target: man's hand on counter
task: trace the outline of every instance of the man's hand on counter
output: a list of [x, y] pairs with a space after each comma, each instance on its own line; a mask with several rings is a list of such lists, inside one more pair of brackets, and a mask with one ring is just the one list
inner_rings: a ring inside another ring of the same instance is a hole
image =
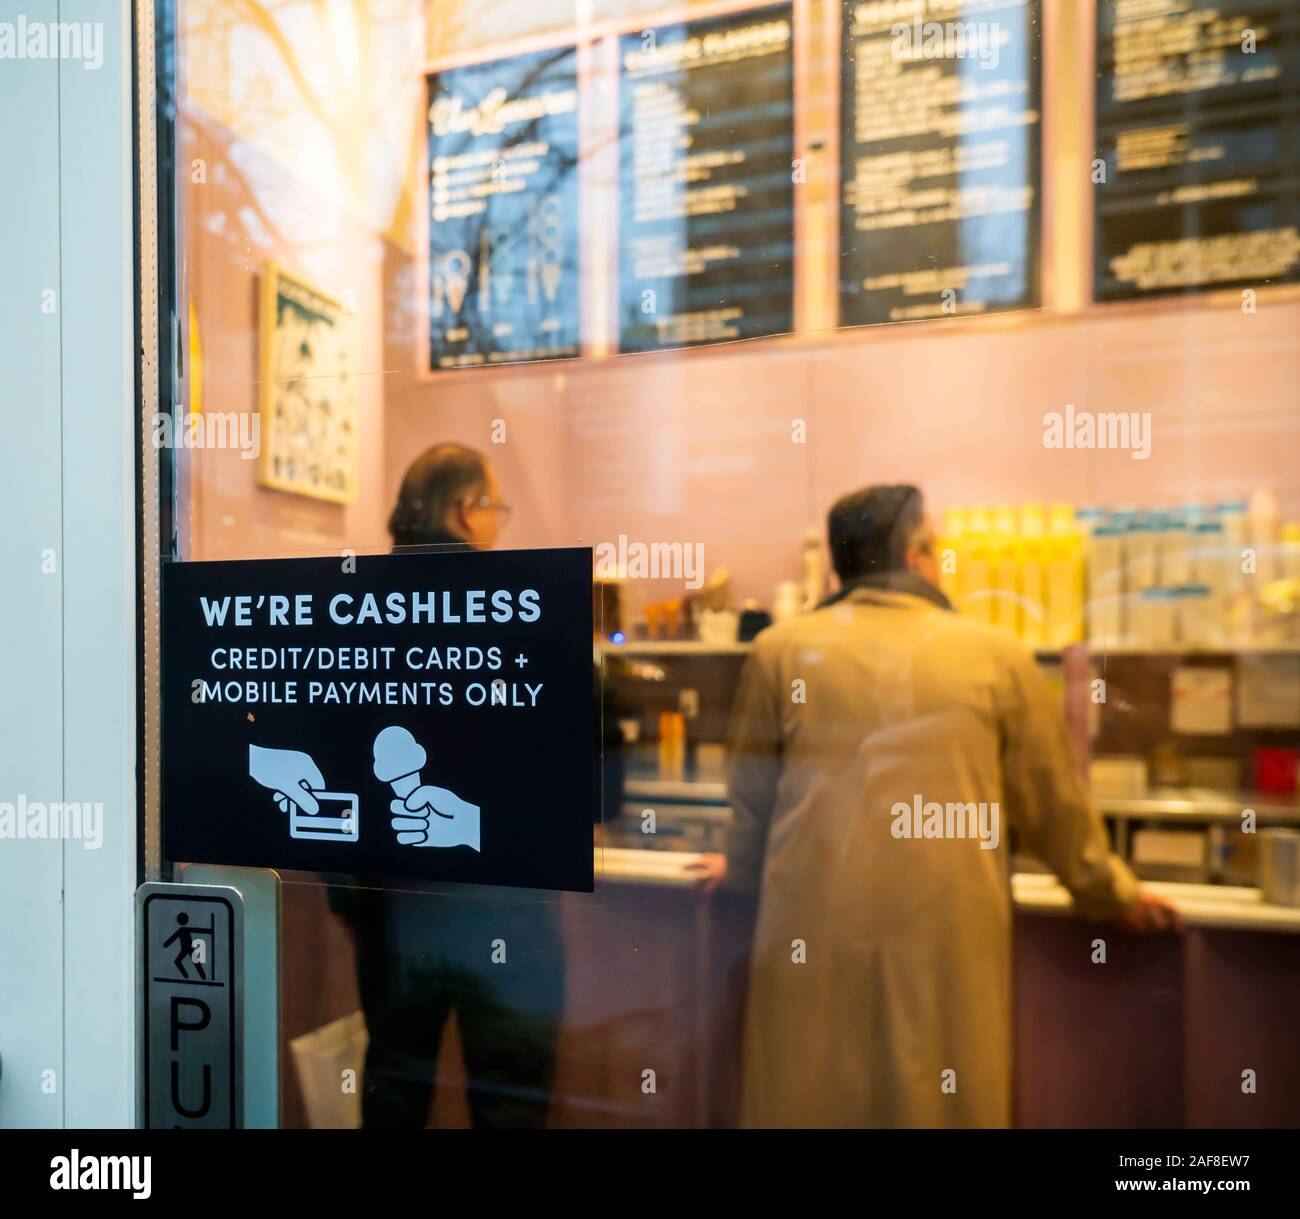
[[1181, 933], [1184, 929], [1184, 922], [1181, 914], [1175, 906], [1164, 898], [1147, 891], [1141, 891], [1137, 900], [1120, 919], [1120, 925], [1130, 931], [1142, 934], [1162, 933], [1172, 931]]
[[704, 893], [713, 892], [725, 877], [726, 869], [726, 856], [719, 854], [705, 854], [699, 860], [687, 865], [687, 870], [698, 875], [699, 879], [696, 888]]

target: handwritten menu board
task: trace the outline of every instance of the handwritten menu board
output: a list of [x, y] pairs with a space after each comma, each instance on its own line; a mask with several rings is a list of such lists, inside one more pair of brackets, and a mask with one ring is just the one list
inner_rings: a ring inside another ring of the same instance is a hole
[[647, 30], [620, 38], [620, 171], [618, 323], [620, 348], [631, 353], [786, 333], [793, 328], [794, 175], [793, 104], [793, 25], [791, 4]]
[[1297, 280], [1300, 269], [1300, 6], [1289, 0], [1102, 0], [1097, 8], [1097, 69], [1096, 125], [1094, 298], [1105, 302], [1236, 285]]
[[581, 324], [578, 261], [578, 99], [576, 50], [571, 46], [441, 71], [428, 77], [429, 237], [429, 365], [434, 370], [578, 356]]
[[843, 4], [841, 94], [840, 324], [844, 326], [985, 313], [1035, 306], [1039, 303], [1041, 74], [1039, 0], [919, 0], [909, 5], [849, 0]]

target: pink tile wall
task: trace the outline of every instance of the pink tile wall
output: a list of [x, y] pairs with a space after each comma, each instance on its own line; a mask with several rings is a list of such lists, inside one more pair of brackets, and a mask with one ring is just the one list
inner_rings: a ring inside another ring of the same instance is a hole
[[[935, 505], [1063, 500], [1082, 503], [1160, 505], [1243, 496], [1257, 486], [1271, 486], [1281, 499], [1284, 519], [1300, 517], [1300, 302], [1265, 298], [1258, 314], [1200, 301], [1072, 316], [1028, 315], [964, 327], [924, 326], [880, 328], [799, 344], [787, 341], [730, 348], [453, 375], [427, 383], [386, 381], [386, 470], [390, 490], [420, 447], [450, 437], [490, 449], [516, 512], [506, 544], [537, 545], [616, 540], [704, 542], [707, 565], [729, 567], [739, 596], [754, 595], [766, 604], [778, 579], [797, 578], [801, 530], [822, 524], [828, 504], [845, 491], [873, 481], [915, 480]], [[1081, 411], [1149, 411], [1152, 416], [1152, 455], [1144, 462], [1125, 452], [1047, 450], [1043, 443], [1043, 415], [1069, 403]], [[507, 421], [507, 444], [489, 445], [492, 419]], [[792, 441], [795, 420], [807, 421], [806, 444]]]

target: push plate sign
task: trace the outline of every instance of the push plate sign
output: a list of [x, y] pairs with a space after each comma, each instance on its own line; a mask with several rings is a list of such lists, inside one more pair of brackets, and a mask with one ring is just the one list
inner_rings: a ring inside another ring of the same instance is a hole
[[242, 1102], [243, 909], [241, 894], [229, 887], [148, 882], [136, 891], [141, 980], [140, 1026], [142, 1115], [145, 1128], [236, 1128], [243, 1125]]
[[594, 718], [590, 549], [506, 552], [449, 551], [307, 559], [172, 563], [163, 575], [163, 849], [168, 860], [349, 874], [395, 880], [432, 880], [584, 891], [593, 889]]

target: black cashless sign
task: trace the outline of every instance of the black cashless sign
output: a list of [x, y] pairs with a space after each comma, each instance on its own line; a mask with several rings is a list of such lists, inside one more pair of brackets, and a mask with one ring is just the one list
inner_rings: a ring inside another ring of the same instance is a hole
[[492, 553], [465, 551], [283, 560], [175, 563], [165, 567], [163, 583], [163, 850], [168, 860], [352, 874], [383, 879], [421, 879], [585, 891], [593, 890], [592, 826], [594, 801], [591, 550], [560, 549]]

